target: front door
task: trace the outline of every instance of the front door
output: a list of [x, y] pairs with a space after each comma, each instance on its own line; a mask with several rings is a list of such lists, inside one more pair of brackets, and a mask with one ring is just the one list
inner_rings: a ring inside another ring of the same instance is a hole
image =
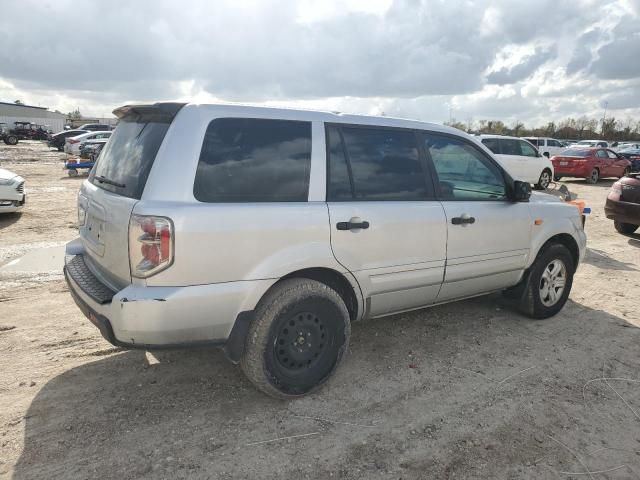
[[444, 282], [436, 301], [443, 301], [476, 295], [512, 286], [518, 282], [525, 268], [529, 250], [533, 222], [530, 216], [528, 203], [515, 203], [507, 200], [504, 176], [500, 167], [473, 144], [459, 137], [435, 133], [424, 134], [425, 149], [433, 165], [437, 179], [436, 187], [446, 214], [448, 236], [447, 247], [447, 259]]
[[419, 152], [417, 135], [411, 130], [353, 126], [327, 125], [328, 174], [327, 197], [330, 219], [332, 249], [337, 260], [357, 278], [366, 298], [367, 315], [373, 317], [424, 306], [434, 302], [443, 280], [446, 250], [446, 220], [442, 205], [434, 198], [432, 185], [425, 173], [426, 162]]

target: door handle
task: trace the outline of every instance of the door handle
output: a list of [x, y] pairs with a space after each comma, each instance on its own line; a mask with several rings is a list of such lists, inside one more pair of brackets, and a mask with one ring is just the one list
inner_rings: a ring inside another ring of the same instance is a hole
[[459, 217], [453, 217], [450, 222], [454, 225], [462, 225], [471, 224], [475, 223], [475, 218], [468, 215], [468, 214], [464, 214]]
[[364, 229], [368, 229], [370, 225], [368, 221], [364, 221], [357, 217], [352, 217], [349, 221], [345, 222], [337, 222], [337, 230], [349, 230]]

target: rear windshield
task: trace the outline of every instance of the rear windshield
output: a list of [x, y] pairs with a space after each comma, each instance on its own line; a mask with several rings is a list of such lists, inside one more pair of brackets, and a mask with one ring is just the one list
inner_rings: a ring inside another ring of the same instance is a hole
[[582, 157], [586, 157], [590, 156], [590, 150], [578, 149], [566, 149], [560, 153], [560, 156], [567, 156]]
[[158, 150], [170, 125], [169, 121], [147, 121], [139, 117], [135, 119], [123, 118], [111, 135], [89, 177], [89, 181], [100, 188], [130, 198], [140, 199], [148, 176]]

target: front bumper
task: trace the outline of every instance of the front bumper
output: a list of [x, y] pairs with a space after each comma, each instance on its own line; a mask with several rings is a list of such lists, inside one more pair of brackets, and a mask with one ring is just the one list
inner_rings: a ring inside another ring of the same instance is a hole
[[604, 209], [605, 211], [606, 218], [622, 223], [627, 223], [635, 225], [640, 225], [640, 204], [613, 200], [607, 198]]
[[272, 282], [264, 280], [178, 287], [151, 287], [131, 284], [119, 291], [113, 291], [96, 276], [82, 254], [66, 256], [64, 273], [71, 295], [80, 309], [110, 343], [120, 346], [145, 349], [189, 346], [201, 344], [225, 345], [237, 320], [242, 313], [253, 309], [254, 305], [246, 308], [246, 298], [253, 298], [256, 288], [266, 290]]
[[20, 178], [19, 181], [9, 185], [4, 185], [0, 186], [0, 213], [16, 212], [23, 208], [26, 202], [26, 196], [24, 192], [24, 180]]

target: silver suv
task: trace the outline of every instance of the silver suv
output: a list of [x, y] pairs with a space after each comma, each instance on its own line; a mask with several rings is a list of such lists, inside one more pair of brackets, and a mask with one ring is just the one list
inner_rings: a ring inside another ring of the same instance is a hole
[[513, 180], [479, 141], [452, 128], [406, 120], [245, 106], [155, 103], [122, 107], [114, 111], [120, 122], [78, 195], [79, 238], [67, 244], [65, 273], [74, 301], [110, 343], [132, 349], [206, 344], [223, 346], [229, 360], [239, 363], [250, 380], [263, 392], [286, 399], [307, 394], [327, 380], [342, 360], [349, 343], [350, 323], [502, 290], [514, 298], [521, 311], [536, 319], [554, 316], [565, 304], [577, 265], [584, 255], [586, 239], [578, 209], [546, 194], [532, 193], [529, 184]]

